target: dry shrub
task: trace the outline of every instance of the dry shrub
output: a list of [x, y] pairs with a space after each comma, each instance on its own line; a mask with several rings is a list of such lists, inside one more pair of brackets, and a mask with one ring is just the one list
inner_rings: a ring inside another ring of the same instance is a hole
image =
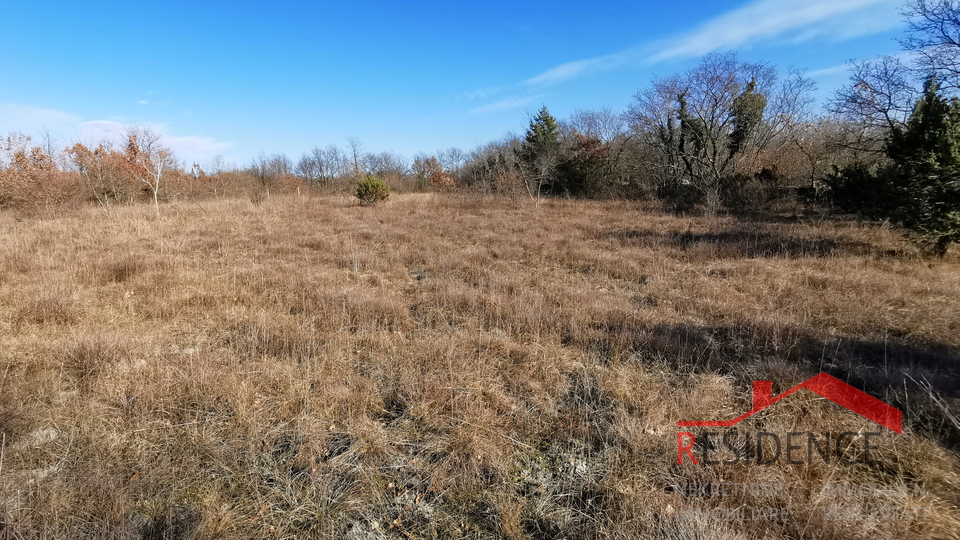
[[102, 145], [92, 150], [79, 143], [69, 149], [69, 153], [85, 185], [86, 197], [107, 208], [117, 204], [128, 204], [142, 197], [144, 185], [135, 179], [131, 173], [129, 161], [124, 153]]
[[308, 186], [301, 178], [291, 175], [283, 175], [277, 179], [276, 185], [279, 192], [287, 194], [301, 194], [306, 191]]
[[441, 170], [442, 171], [436, 171], [430, 176], [429, 180], [431, 189], [438, 191], [449, 191], [455, 188], [456, 184], [454, 178]]
[[57, 210], [67, 205], [77, 203], [80, 197], [81, 186], [78, 175], [58, 170], [52, 159], [39, 148], [35, 147], [30, 152], [22, 151], [16, 152], [10, 167], [4, 170], [0, 169], [0, 208], [15, 208], [23, 215], [37, 215]]

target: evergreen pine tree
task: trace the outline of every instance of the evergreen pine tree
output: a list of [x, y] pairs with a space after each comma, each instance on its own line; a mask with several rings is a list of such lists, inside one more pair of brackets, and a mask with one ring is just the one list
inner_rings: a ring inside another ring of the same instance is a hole
[[934, 244], [934, 251], [940, 255], [944, 254], [949, 243], [960, 241], [960, 102], [955, 98], [948, 100], [940, 95], [938, 83], [932, 78], [925, 83], [924, 93], [903, 129], [894, 130], [887, 148], [887, 154], [895, 163], [885, 182], [890, 193], [888, 214], [891, 219], [916, 232]]
[[932, 77], [925, 85], [923, 95], [917, 103], [911, 116], [905, 124], [892, 131], [885, 151], [891, 163], [872, 172], [859, 165], [853, 165], [839, 171], [827, 179], [834, 192], [834, 201], [844, 209], [857, 212], [873, 218], [889, 220], [913, 232], [938, 255], [943, 256], [950, 243], [960, 241], [960, 102], [956, 98], [949, 100], [940, 95], [938, 83]]
[[559, 157], [560, 145], [559, 125], [554, 117], [548, 112], [547, 107], [543, 106], [536, 117], [532, 119], [525, 135], [525, 139], [519, 148], [518, 156], [524, 175], [525, 186], [530, 195], [539, 197], [541, 191], [552, 182], [555, 175]]
[[556, 157], [560, 147], [559, 126], [556, 120], [549, 112], [546, 106], [543, 106], [536, 117], [532, 119], [525, 135], [525, 139], [520, 150], [520, 159], [527, 164], [533, 164], [540, 159]]

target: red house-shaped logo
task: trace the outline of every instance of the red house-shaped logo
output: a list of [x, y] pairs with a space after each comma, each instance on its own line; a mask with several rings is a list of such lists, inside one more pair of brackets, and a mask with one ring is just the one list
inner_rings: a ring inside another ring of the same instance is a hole
[[753, 381], [753, 406], [750, 411], [732, 420], [726, 421], [678, 421], [678, 427], [731, 427], [776, 403], [801, 389], [807, 389], [839, 405], [897, 433], [902, 433], [902, 412], [888, 404], [826, 373], [821, 373], [777, 396], [772, 396], [772, 381]]

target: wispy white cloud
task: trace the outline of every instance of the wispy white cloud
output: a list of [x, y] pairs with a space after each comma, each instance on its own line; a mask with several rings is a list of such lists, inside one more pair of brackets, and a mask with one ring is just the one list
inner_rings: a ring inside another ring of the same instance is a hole
[[138, 103], [141, 105], [147, 105], [149, 101], [141, 100]]
[[653, 62], [679, 58], [694, 57], [716, 51], [764, 42], [798, 44], [821, 38], [841, 41], [889, 30], [902, 24], [899, 9], [903, 6], [900, 0], [757, 0], [709, 21], [697, 29], [675, 40], [664, 43], [658, 52], [649, 57]]
[[636, 55], [635, 49], [589, 59], [575, 61], [563, 64], [524, 81], [525, 85], [549, 85], [565, 81], [591, 72], [602, 71], [618, 68], [629, 62], [632, 56]]
[[529, 86], [539, 86], [555, 84], [593, 73], [617, 69], [625, 66], [696, 57], [712, 52], [763, 44], [769, 45], [800, 44], [817, 39], [842, 41], [877, 33], [898, 27], [902, 22], [899, 10], [902, 5], [901, 0], [756, 0], [711, 20], [691, 31], [657, 43], [640, 46], [610, 54], [561, 64], [526, 80], [523, 84]]
[[48, 128], [52, 133], [59, 132], [72, 132], [75, 125], [82, 120], [80, 116], [57, 110], [8, 103], [0, 105], [0, 136], [13, 132], [19, 132], [29, 135], [35, 135]]
[[815, 79], [825, 77], [841, 74], [847, 72], [849, 69], [849, 65], [845, 63], [845, 64], [836, 65], [807, 72], [803, 75], [807, 77]]
[[491, 86], [464, 93], [463, 96], [470, 100], [487, 99], [495, 96], [510, 88], [510, 86]]
[[[529, 78], [517, 85], [485, 88], [464, 95], [471, 99], [491, 99], [512, 89], [521, 94], [535, 92], [540, 88], [601, 72], [627, 67], [701, 56], [712, 52], [761, 45], [797, 45], [820, 39], [843, 41], [887, 31], [903, 24], [900, 12], [903, 0], [755, 0], [706, 22], [690, 31], [659, 42], [642, 45], [610, 54], [564, 63]], [[493, 113], [523, 107], [533, 102], [535, 98], [512, 96], [469, 110], [471, 114]], [[847, 66], [834, 66], [807, 74], [814, 77], [842, 72]]]
[[[848, 62], [843, 64], [822, 68], [808, 72], [805, 75], [811, 78], [817, 78], [831, 76], [839, 74], [850, 73], [851, 64]], [[890, 56], [908, 64], [916, 60], [917, 53], [911, 51], [906, 51]]]
[[479, 107], [470, 110], [469, 114], [487, 114], [500, 112], [524, 107], [533, 103], [539, 96], [528, 96], [524, 97], [518, 96], [513, 96]]
[[116, 144], [122, 143], [124, 133], [127, 128], [126, 124], [120, 122], [108, 120], [100, 120], [94, 121], [80, 122], [76, 124], [76, 130], [81, 142], [90, 145], [96, 144], [101, 141], [109, 141]]

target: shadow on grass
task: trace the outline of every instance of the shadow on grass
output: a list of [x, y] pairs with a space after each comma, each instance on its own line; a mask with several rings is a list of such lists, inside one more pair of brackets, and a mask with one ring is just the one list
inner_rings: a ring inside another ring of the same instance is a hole
[[753, 380], [773, 380], [778, 387], [787, 388], [821, 372], [825, 372], [890, 404], [904, 412], [904, 425], [954, 451], [960, 450], [960, 351], [942, 344], [909, 342], [899, 339], [868, 339], [853, 337], [827, 337], [799, 328], [723, 327], [704, 327], [692, 325], [659, 325], [651, 328], [638, 328], [633, 331], [632, 348], [635, 358], [661, 361], [679, 371], [720, 373], [733, 376], [739, 386], [750, 389]]
[[785, 257], [791, 258], [848, 255], [875, 257], [903, 257], [909, 254], [902, 250], [883, 250], [864, 242], [823, 238], [802, 238], [774, 231], [767, 231], [761, 226], [735, 228], [717, 232], [670, 231], [666, 232], [631, 229], [608, 231], [597, 234], [598, 239], [614, 242], [626, 246], [656, 247], [669, 246], [688, 251], [708, 249], [711, 255], [722, 258], [752, 258]]

